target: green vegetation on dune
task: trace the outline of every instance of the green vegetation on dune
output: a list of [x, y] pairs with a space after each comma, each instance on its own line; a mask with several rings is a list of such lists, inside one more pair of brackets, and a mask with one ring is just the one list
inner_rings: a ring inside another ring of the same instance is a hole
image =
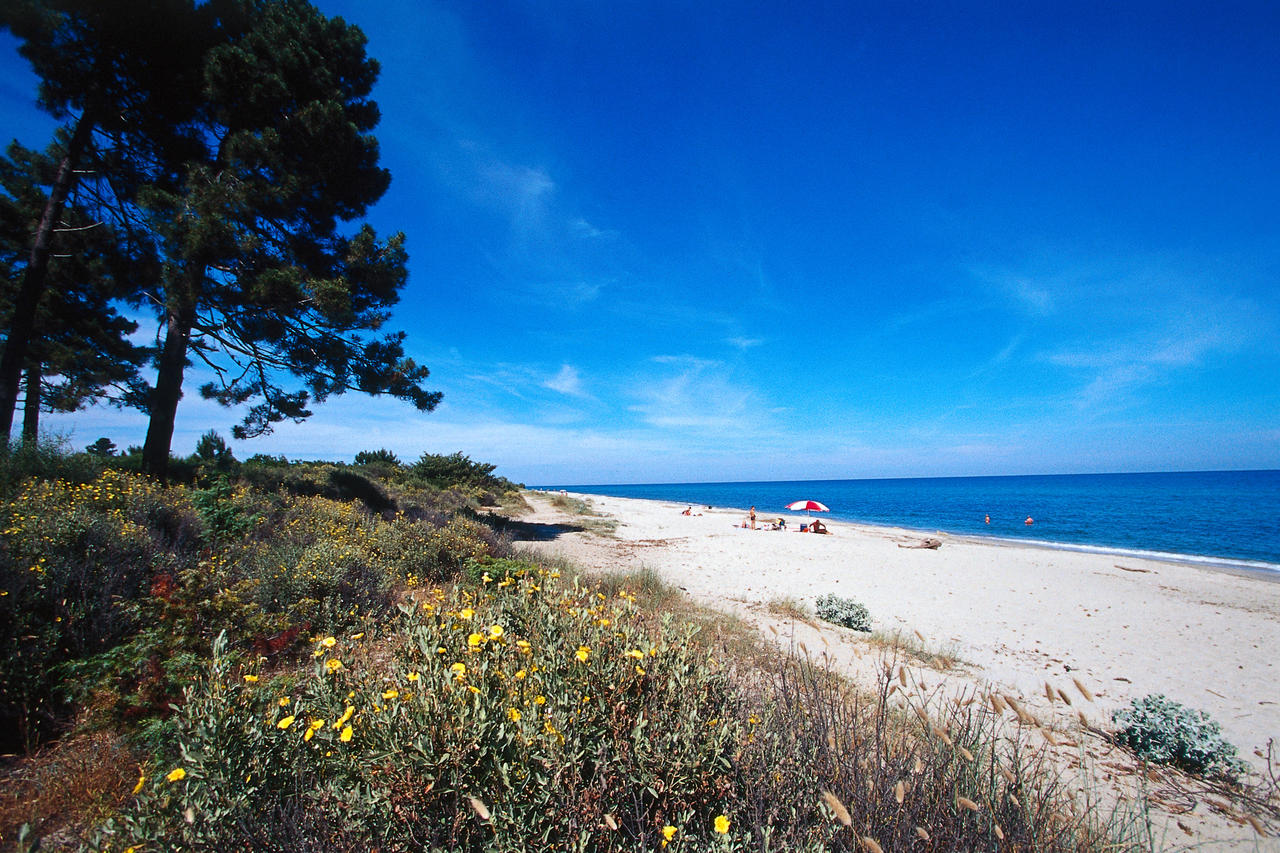
[[0, 807], [1, 844], [58, 834], [89, 850], [668, 850], [1147, 849], [1144, 825], [1073, 803], [1044, 758], [1002, 735], [982, 702], [931, 707], [895, 684], [888, 665], [878, 692], [862, 693], [802, 659], [748, 650], [742, 636], [695, 612], [651, 572], [590, 578], [514, 551], [479, 509], [493, 483], [430, 483], [387, 453], [362, 454], [359, 466], [258, 459], [216, 467], [192, 459], [193, 482], [167, 486], [109, 465], [116, 456], [48, 453], [44, 461], [56, 478], [9, 471], [1, 521], [0, 641], [15, 649], [0, 670], [5, 728], [30, 755], [13, 766]]

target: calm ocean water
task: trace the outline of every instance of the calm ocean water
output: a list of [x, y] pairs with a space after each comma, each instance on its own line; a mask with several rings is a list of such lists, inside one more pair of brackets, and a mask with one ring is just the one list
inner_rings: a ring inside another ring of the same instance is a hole
[[[833, 519], [1107, 551], [1151, 555], [1280, 572], [1280, 470], [1246, 471], [854, 480], [553, 486], [580, 493], [663, 500], [699, 506], [745, 508], [754, 505], [762, 516], [781, 511], [792, 501], [809, 498], [826, 504]], [[1033, 526], [1023, 524], [1028, 515], [1036, 520]]]

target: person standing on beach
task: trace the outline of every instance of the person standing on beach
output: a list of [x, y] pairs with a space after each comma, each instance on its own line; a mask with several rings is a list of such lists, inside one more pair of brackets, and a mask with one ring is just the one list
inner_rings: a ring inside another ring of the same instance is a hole
[[752, 506], [749, 512], [750, 528], [754, 530], [756, 527], [756, 510], [755, 506]]

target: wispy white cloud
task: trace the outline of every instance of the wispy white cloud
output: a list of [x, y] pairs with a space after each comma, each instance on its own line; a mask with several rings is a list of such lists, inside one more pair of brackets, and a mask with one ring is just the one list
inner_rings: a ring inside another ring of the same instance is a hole
[[543, 386], [550, 389], [566, 395], [578, 397], [586, 396], [578, 370], [570, 365], [564, 364], [556, 375], [543, 383]]
[[725, 339], [727, 344], [740, 350], [745, 351], [760, 346], [765, 343], [764, 339], [739, 336]]

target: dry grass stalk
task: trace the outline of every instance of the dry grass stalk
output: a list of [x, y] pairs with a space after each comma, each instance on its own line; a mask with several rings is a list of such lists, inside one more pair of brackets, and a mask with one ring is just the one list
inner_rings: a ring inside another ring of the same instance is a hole
[[946, 731], [934, 725], [932, 729], [934, 735], [940, 739], [950, 747], [954, 746], [952, 739]]
[[883, 850], [879, 844], [873, 838], [863, 836], [859, 842], [862, 847], [870, 853], [883, 853]]
[[1094, 694], [1077, 678], [1073, 678], [1073, 681], [1076, 687], [1081, 694], [1087, 701], [1091, 702], [1095, 701]]
[[486, 821], [490, 820], [490, 813], [487, 807], [482, 801], [475, 797], [467, 797], [472, 808], [481, 819]]
[[998, 715], [1003, 713], [1008, 710], [1008, 706], [1000, 695], [994, 692], [989, 695], [989, 701], [994, 712]]
[[968, 749], [963, 746], [957, 746], [958, 750], [961, 754], [968, 762], [972, 762], [975, 760], [973, 755]]
[[900, 684], [904, 687], [908, 685], [908, 681], [905, 666], [900, 665], [898, 669], [898, 677]]
[[895, 799], [898, 804], [903, 804], [905, 797], [905, 787], [904, 782], [900, 780], [896, 783], [894, 791], [895, 793]]
[[1056, 697], [1054, 689], [1050, 683], [1045, 682], [1044, 686], [1045, 690], [1045, 694], [1051, 705], [1056, 701]]
[[993, 830], [995, 834], [999, 840], [1004, 840], [1004, 834], [1002, 829], [999, 824], [993, 824]]
[[1244, 818], [1259, 836], [1264, 838], [1269, 837], [1263, 825], [1259, 819], [1252, 815], [1246, 814]]
[[618, 825], [613, 815], [606, 813], [604, 816], [604, 821], [609, 829], [616, 832], [618, 829]]
[[835, 818], [843, 825], [847, 827], [851, 826], [852, 820], [851, 815], [841, 801], [831, 792], [824, 789], [820, 793], [822, 799], [827, 806], [833, 813]]
[[963, 796], [957, 796], [957, 804], [964, 808], [974, 812], [980, 811], [977, 803]]
[[931, 837], [929, 833], [922, 827], [916, 825], [915, 831], [917, 836], [926, 842], [931, 841]]
[[1063, 702], [1069, 706], [1072, 706], [1072, 701], [1067, 693], [1060, 688], [1056, 688], [1056, 692], [1059, 697]]

